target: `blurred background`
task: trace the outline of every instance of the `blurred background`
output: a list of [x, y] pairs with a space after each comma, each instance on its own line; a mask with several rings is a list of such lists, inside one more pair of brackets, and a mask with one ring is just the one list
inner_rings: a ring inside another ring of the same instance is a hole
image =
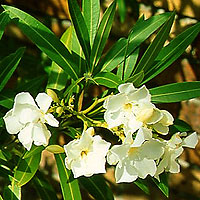
[[[169, 41], [189, 27], [200, 20], [200, 0], [118, 0], [118, 6], [112, 30], [105, 51], [111, 47], [113, 43], [121, 37], [127, 36], [132, 27], [135, 23], [139, 16], [143, 15], [147, 18], [168, 11], [176, 10], [176, 18], [170, 34]], [[41, 77], [42, 84], [45, 86], [51, 62], [30, 40], [28, 40], [18, 28], [12, 24], [7, 27], [0, 44], [0, 59], [15, 51], [19, 47], [26, 46], [26, 51], [17, 69], [5, 88], [11, 89], [20, 83], [25, 83], [37, 77]], [[170, 175], [170, 195], [169, 199], [174, 200], [193, 200], [200, 199], [200, 143], [195, 150], [186, 149], [180, 160], [181, 166], [181, 173]], [[43, 0], [39, 1], [35, 0], [1, 0], [1, 4], [6, 4], [14, 6], [23, 10], [35, 17], [47, 26], [59, 37], [70, 25], [67, 0]], [[200, 81], [200, 34], [191, 45], [187, 49], [183, 55], [166, 70], [147, 84], [148, 88], [154, 87], [169, 83], [188, 81]], [[115, 194], [116, 200], [149, 200], [166, 199], [156, 187], [150, 184], [151, 194], [149, 197], [134, 184], [115, 184], [113, 168], [109, 168], [105, 176], [112, 188]], [[159, 105], [160, 108], [164, 108], [172, 113], [174, 117], [184, 120], [191, 125], [194, 130], [200, 133], [200, 98], [196, 98], [191, 100], [178, 103]], [[43, 170], [57, 192], [58, 198], [62, 199], [60, 191], [58, 174], [53, 154], [43, 151], [42, 158], [39, 169]], [[28, 190], [22, 190], [22, 199], [39, 199], [31, 184]], [[141, 55], [147, 47], [150, 42], [154, 37], [154, 34], [141, 46]], [[111, 0], [101, 0], [101, 4], [102, 14], [106, 7], [110, 4]], [[96, 87], [91, 90], [91, 95], [95, 96], [101, 92], [101, 88]], [[84, 199], [93, 199], [83, 191]], [[62, 135], [60, 137], [60, 144], [64, 143], [64, 139]], [[0, 193], [2, 190], [1, 181], [0, 183]], [[42, 88], [36, 88], [36, 91], [42, 90]]]

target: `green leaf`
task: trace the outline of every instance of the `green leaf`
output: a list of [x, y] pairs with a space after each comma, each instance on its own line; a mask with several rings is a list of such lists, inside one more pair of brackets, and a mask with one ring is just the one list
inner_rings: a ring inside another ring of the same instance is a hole
[[117, 0], [118, 4], [118, 9], [121, 23], [124, 23], [126, 16], [126, 4], [125, 0]]
[[41, 158], [41, 153], [39, 153], [24, 159], [22, 158], [20, 158], [20, 159], [14, 174], [14, 178], [18, 181], [18, 186], [22, 186], [24, 185], [32, 179], [36, 172], [39, 166], [39, 165]]
[[56, 161], [59, 174], [61, 187], [64, 200], [82, 200], [79, 187], [78, 180], [73, 178], [73, 175], [71, 171], [66, 168], [65, 163], [65, 154], [54, 154]]
[[138, 58], [139, 52], [139, 48], [137, 48], [127, 59], [126, 57], [124, 71], [124, 76], [123, 78], [126, 82], [132, 73]]
[[75, 81], [78, 77], [78, 70], [75, 63], [74, 58], [67, 49], [64, 45], [55, 35], [52, 31], [51, 31], [45, 26], [37, 20], [28, 14], [16, 8], [10, 6], [4, 5], [3, 6], [4, 9], [9, 12], [9, 15], [11, 19], [15, 18], [19, 19], [14, 21], [17, 25], [29, 39], [33, 41], [42, 51], [48, 55], [51, 60], [56, 62], [60, 67], [62, 67], [65, 72], [71, 76], [71, 78], [75, 79]]
[[25, 48], [19, 48], [15, 53], [11, 54], [3, 59], [3, 60], [0, 61], [0, 92], [3, 89], [7, 82], [10, 78], [18, 65], [22, 57], [25, 50]]
[[37, 154], [41, 154], [41, 152], [46, 148], [44, 146], [40, 146], [32, 145], [31, 149], [29, 150], [31, 151], [25, 151], [27, 152], [23, 155], [22, 159], [24, 159], [28, 158], [32, 156], [32, 157]]
[[[51, 68], [50, 75], [48, 79], [47, 89], [48, 88], [55, 89], [59, 91], [65, 88], [68, 78], [68, 74], [58, 65], [54, 62], [52, 62]], [[72, 45], [72, 26], [70, 26], [63, 34], [61, 38], [61, 42], [63, 42], [63, 43], [69, 51], [71, 51]]]
[[147, 181], [143, 179], [138, 178], [137, 180], [133, 182], [135, 184], [148, 195], [150, 194], [150, 192]]
[[126, 81], [128, 84], [128, 82], [132, 82], [135, 87], [138, 87], [142, 81], [144, 77], [144, 73], [145, 72], [141, 71], [140, 72], [136, 74], [133, 76], [129, 77]]
[[3, 161], [7, 161], [11, 159], [12, 155], [11, 154], [8, 150], [4, 149], [0, 149], [0, 159], [5, 160]]
[[193, 131], [191, 126], [182, 120], [178, 119], [175, 119], [175, 120], [172, 126], [170, 126], [170, 131], [168, 132], [172, 133], [183, 132]]
[[51, 184], [49, 184], [49, 183], [45, 178], [42, 173], [38, 171], [34, 177], [33, 180], [33, 185], [41, 199], [42, 200], [57, 200], [56, 192], [54, 190]]
[[151, 67], [151, 68], [145, 75], [144, 81], [143, 84], [147, 82], [159, 74], [169, 66], [184, 52], [188, 45], [192, 43], [192, 42], [198, 34], [200, 30], [200, 23], [197, 23], [197, 24], [189, 28], [182, 33], [180, 34], [174, 39], [166, 46], [162, 49], [155, 60], [155, 62]]
[[160, 51], [169, 35], [174, 19], [175, 15], [174, 11], [171, 16], [160, 29], [152, 43], [150, 44], [148, 48], [145, 52], [140, 61], [136, 67], [134, 73], [137, 73], [141, 71], [142, 70], [144, 70], [144, 74], [146, 72], [153, 63], [155, 59]]
[[77, 2], [77, 0], [68, 0], [69, 10], [70, 11], [71, 19], [73, 23], [77, 36], [82, 48], [86, 58], [86, 60], [89, 60], [91, 49], [90, 44], [90, 40], [87, 26], [80, 10], [79, 6]]
[[95, 199], [96, 200], [114, 200], [113, 194], [111, 190], [104, 180], [103, 176], [99, 175], [94, 175], [90, 177], [81, 177], [78, 179], [81, 184]]
[[[165, 13], [160, 15], [154, 16], [146, 20], [141, 20], [140, 18], [133, 28], [131, 32], [128, 49], [127, 52], [127, 56], [128, 56], [143, 42], [155, 31], [169, 18], [170, 14], [171, 13]], [[124, 60], [124, 57], [128, 41], [124, 38], [122, 38], [118, 40], [108, 52], [104, 58], [103, 58], [98, 67], [102, 71], [111, 71], [120, 63]]]
[[103, 85], [109, 88], [117, 88], [120, 83], [121, 85], [122, 81], [117, 75], [116, 75], [110, 72], [103, 72], [99, 73], [93, 78], [95, 82], [101, 85]]
[[164, 173], [159, 176], [160, 178], [160, 183], [157, 179], [153, 178], [152, 179], [154, 182], [162, 192], [168, 199], [169, 195], [169, 191], [168, 180], [168, 175], [165, 173]]
[[95, 37], [99, 21], [100, 13], [100, 1], [98, 0], [84, 0], [82, 1], [83, 15], [85, 20], [85, 24], [86, 23], [90, 38], [90, 44], [92, 45]]
[[5, 28], [10, 21], [9, 14], [5, 11], [1, 13], [0, 16], [0, 41], [2, 37], [4, 32]]
[[106, 10], [101, 21], [99, 26], [95, 37], [93, 47], [92, 45], [92, 50], [91, 54], [90, 61], [92, 67], [92, 71], [91, 69], [92, 72], [96, 64], [99, 60], [100, 58], [106, 43], [111, 29], [114, 17], [116, 6], [116, 1], [113, 1], [113, 2]]
[[190, 82], [174, 83], [165, 85], [150, 89], [150, 92], [152, 96], [152, 102], [157, 103], [164, 103], [179, 102], [184, 100], [188, 100], [200, 96], [200, 81], [196, 81], [194, 82]]
[[21, 187], [18, 186], [16, 181], [13, 179], [12, 184], [6, 187], [4, 190], [3, 194], [4, 200], [21, 200]]
[[0, 200], [3, 200], [2, 196], [0, 194]]
[[11, 109], [14, 103], [14, 99], [13, 101], [15, 95], [16, 94], [12, 92], [14, 91], [7, 90], [3, 90], [0, 94], [0, 105], [8, 109]]

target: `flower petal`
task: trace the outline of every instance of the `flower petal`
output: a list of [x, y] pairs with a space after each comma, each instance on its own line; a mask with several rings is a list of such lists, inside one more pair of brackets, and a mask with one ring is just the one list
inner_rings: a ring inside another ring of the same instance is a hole
[[13, 115], [12, 114], [13, 110], [10, 110], [10, 112], [9, 110], [3, 118], [5, 122], [6, 128], [9, 134], [17, 134], [24, 126], [24, 124], [22, 124], [19, 122], [19, 118], [17, 116]]
[[133, 85], [132, 83], [125, 83], [120, 85], [119, 84], [118, 89], [120, 93], [124, 93], [128, 94], [128, 93], [137, 91], [137, 90]]
[[153, 114], [147, 119], [146, 123], [149, 124], [154, 124], [158, 122], [160, 123], [160, 121], [163, 117], [163, 115], [161, 111], [159, 109], [155, 108], [153, 110]]
[[134, 165], [138, 172], [138, 176], [141, 178], [143, 178], [143, 179], [147, 177], [148, 174], [152, 176], [154, 176], [156, 172], [156, 165], [155, 161], [146, 159], [145, 157], [143, 160], [139, 161], [135, 161], [135, 164]]
[[44, 118], [48, 125], [49, 124], [50, 126], [57, 127], [59, 126], [59, 123], [52, 114], [48, 113], [44, 115]]
[[15, 105], [20, 104], [27, 104], [31, 105], [35, 107], [37, 107], [33, 98], [30, 94], [31, 93], [26, 92], [22, 92], [18, 94], [17, 94], [14, 101], [15, 102], [14, 106], [15, 108]]
[[33, 125], [33, 138], [34, 144], [38, 146], [43, 145], [45, 146], [48, 145], [49, 141], [50, 136], [51, 138], [51, 134], [50, 132], [47, 128], [43, 123], [36, 123], [34, 124]]
[[197, 146], [198, 141], [198, 137], [196, 132], [193, 132], [192, 134], [186, 137], [183, 141], [182, 146], [184, 147], [195, 148], [196, 144]]
[[52, 100], [52, 98], [45, 93], [39, 93], [36, 98], [36, 101], [40, 109], [45, 113], [47, 112], [51, 104]]
[[34, 124], [30, 123], [28, 125], [19, 132], [18, 137], [19, 140], [25, 148], [29, 151], [31, 148], [33, 140], [32, 137], [33, 129], [33, 125]]
[[163, 112], [163, 117], [160, 122], [161, 123], [166, 126], [172, 125], [174, 120], [173, 116], [167, 111], [165, 110], [161, 110], [162, 114]]
[[167, 126], [165, 126], [160, 123], [157, 123], [152, 125], [155, 130], [156, 131], [161, 134], [163, 135], [167, 135], [169, 131], [169, 127]]

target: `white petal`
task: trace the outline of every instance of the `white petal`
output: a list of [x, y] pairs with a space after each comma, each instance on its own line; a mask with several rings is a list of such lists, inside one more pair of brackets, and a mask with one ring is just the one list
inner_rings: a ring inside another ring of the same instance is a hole
[[146, 102], [150, 102], [151, 98], [151, 96], [147, 88], [145, 87], [147, 86], [143, 86], [140, 88], [135, 92], [129, 94], [128, 96], [129, 100], [131, 100], [133, 102], [141, 102], [145, 103]]
[[158, 122], [161, 123], [159, 121], [163, 118], [163, 114], [162, 113], [159, 109], [155, 108], [154, 107], [152, 115], [147, 119], [146, 123], [149, 124], [154, 124]]
[[195, 148], [196, 144], [197, 146], [198, 141], [198, 137], [196, 133], [197, 132], [193, 132], [192, 134], [186, 137], [183, 141], [182, 146], [184, 147]]
[[[137, 174], [134, 173], [133, 175], [127, 172], [126, 164], [123, 163], [120, 167], [119, 163], [116, 167], [115, 171], [115, 175], [116, 183], [128, 182], [132, 182], [136, 180], [138, 178]], [[136, 170], [134, 170], [134, 166], [132, 166], [133, 170], [131, 171], [136, 172]]]
[[145, 157], [142, 161], [135, 161], [135, 165], [134, 165], [138, 172], [138, 176], [141, 178], [143, 178], [143, 179], [147, 177], [148, 174], [152, 176], [154, 176], [156, 172], [156, 168], [157, 170], [156, 166], [155, 161], [146, 159]]
[[27, 105], [28, 106], [22, 105], [24, 106], [19, 106], [21, 107], [20, 111], [18, 115], [19, 115], [19, 121], [24, 124], [31, 122], [37, 122], [39, 119], [41, 115], [41, 112], [37, 109], [36, 109], [31, 106]]
[[17, 134], [24, 126], [24, 124], [22, 124], [19, 122], [19, 118], [16, 116], [14, 115], [13, 117], [12, 112], [14, 110], [10, 110], [10, 112], [9, 110], [3, 118], [5, 122], [6, 128], [9, 134]]
[[173, 116], [167, 111], [165, 110], [161, 110], [162, 114], [163, 112], [163, 117], [160, 122], [161, 123], [166, 126], [172, 125], [174, 120]]
[[119, 94], [114, 95], [109, 98], [107, 104], [107, 110], [112, 111], [116, 111], [120, 109], [125, 103], [128, 103], [128, 99], [126, 95], [124, 94], [119, 93]]
[[40, 109], [45, 113], [46, 113], [50, 106], [52, 101], [52, 98], [45, 93], [39, 93], [36, 98], [36, 101]]
[[32, 137], [33, 129], [33, 125], [34, 124], [30, 123], [28, 125], [19, 132], [18, 137], [19, 140], [25, 148], [29, 151], [31, 148], [33, 140]]
[[126, 136], [129, 132], [133, 133], [142, 127], [143, 123], [143, 122], [137, 120], [135, 116], [131, 116], [129, 120], [126, 121], [128, 122], [124, 124], [124, 130]]
[[157, 124], [153, 124], [153, 128], [156, 129], [154, 130], [163, 135], [167, 135], [169, 131], [169, 127], [167, 126], [165, 126], [160, 123], [155, 123]]
[[154, 160], [158, 159], [163, 155], [164, 151], [164, 144], [157, 140], [153, 139], [149, 140], [151, 141], [146, 141], [142, 147], [141, 148], [141, 154], [148, 159], [150, 159]]
[[52, 114], [48, 113], [44, 115], [45, 120], [47, 123], [48, 124], [51, 126], [56, 127], [60, 126], [59, 125], [59, 123]]
[[26, 92], [22, 92], [18, 94], [17, 94], [14, 101], [15, 102], [14, 106], [15, 108], [15, 105], [20, 104], [27, 104], [31, 105], [35, 107], [37, 107], [33, 98], [30, 94], [31, 93]]
[[43, 145], [45, 146], [48, 145], [49, 141], [50, 136], [51, 138], [51, 134], [50, 132], [44, 124], [40, 123], [35, 123], [33, 126], [33, 138], [34, 144], [38, 146]]
[[133, 85], [132, 83], [125, 83], [120, 85], [119, 84], [118, 89], [120, 93], [124, 93], [128, 94], [128, 93], [137, 91], [137, 90]]

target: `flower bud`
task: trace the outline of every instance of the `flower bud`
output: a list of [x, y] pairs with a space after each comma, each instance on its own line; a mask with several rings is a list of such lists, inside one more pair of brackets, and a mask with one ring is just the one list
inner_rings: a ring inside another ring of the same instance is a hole
[[64, 153], [64, 151], [63, 147], [62, 147], [58, 145], [50, 145], [46, 147], [46, 150], [52, 153], [56, 154], [60, 153]]
[[59, 103], [59, 100], [56, 93], [52, 90], [51, 89], [47, 89], [47, 94], [52, 98], [54, 102]]

